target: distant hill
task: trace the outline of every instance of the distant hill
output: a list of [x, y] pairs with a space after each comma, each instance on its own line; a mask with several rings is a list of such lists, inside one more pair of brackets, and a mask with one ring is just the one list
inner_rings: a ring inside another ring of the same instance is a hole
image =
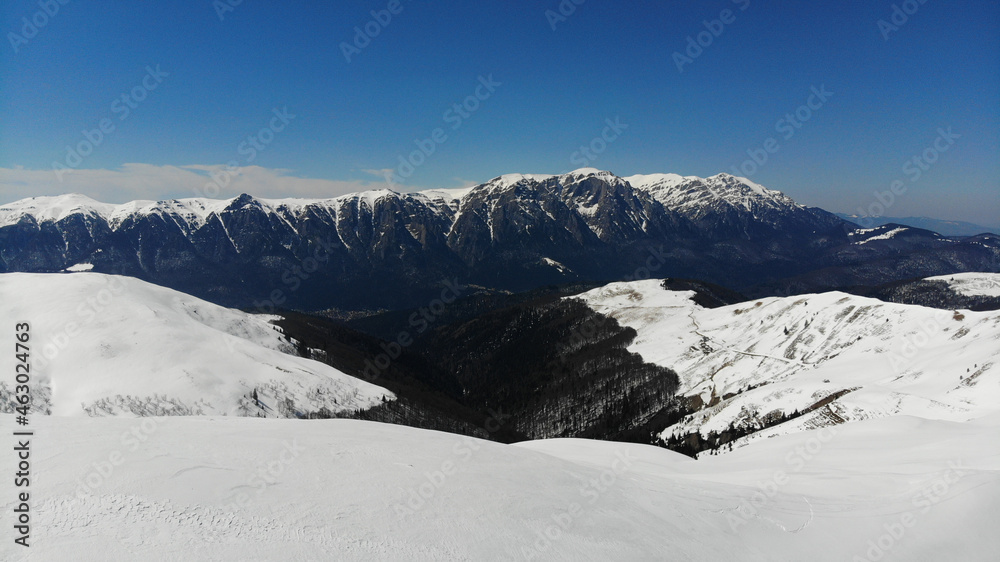
[[864, 217], [836, 212], [837, 216], [843, 219], [860, 225], [866, 228], [871, 228], [894, 223], [933, 231], [946, 236], [971, 236], [986, 233], [1000, 233], [1000, 226], [991, 227], [964, 221], [952, 221], [923, 217]]

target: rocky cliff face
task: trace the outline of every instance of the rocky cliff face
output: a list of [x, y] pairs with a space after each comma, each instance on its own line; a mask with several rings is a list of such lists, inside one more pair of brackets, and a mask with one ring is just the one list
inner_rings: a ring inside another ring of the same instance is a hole
[[[301, 309], [406, 307], [424, 303], [438, 293], [443, 280], [457, 278], [482, 289], [522, 290], [546, 284], [588, 280], [601, 281], [648, 275], [702, 278], [732, 287], [745, 287], [812, 272], [825, 266], [857, 268], [899, 253], [909, 236], [880, 237], [822, 210], [803, 207], [782, 194], [725, 173], [705, 179], [664, 174], [623, 178], [593, 168], [558, 176], [507, 174], [470, 189], [404, 193], [382, 190], [314, 200], [265, 200], [245, 194], [229, 200], [192, 199], [104, 204], [79, 195], [32, 198], [0, 206], [0, 271], [44, 272], [91, 264], [94, 271], [134, 276], [232, 306], [292, 307]], [[928, 252], [951, 251], [947, 258], [923, 260], [937, 268], [921, 275], [948, 273], [997, 261], [997, 243], [987, 243], [974, 254], [956, 256], [955, 248], [967, 242], [923, 237], [918, 245]], [[880, 270], [863, 274], [886, 280], [892, 275]]]

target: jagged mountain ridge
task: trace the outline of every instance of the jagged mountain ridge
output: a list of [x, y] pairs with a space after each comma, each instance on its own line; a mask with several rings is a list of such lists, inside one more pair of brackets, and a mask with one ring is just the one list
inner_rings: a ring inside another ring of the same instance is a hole
[[843, 221], [825, 211], [800, 205], [783, 193], [765, 188], [747, 179], [724, 174], [703, 178], [692, 176], [685, 177], [674, 174], [632, 175], [624, 179], [638, 189], [644, 190], [666, 207], [677, 210], [708, 236], [723, 238], [731, 237], [733, 232], [742, 233], [747, 239], [789, 231], [798, 232], [811, 230], [825, 231], [841, 225]]
[[[92, 264], [94, 271], [135, 276], [229, 306], [300, 309], [402, 307], [424, 304], [440, 292], [444, 279], [499, 290], [525, 290], [552, 283], [613, 280], [640, 274], [700, 278], [737, 288], [806, 273], [829, 264], [836, 249], [850, 244], [855, 226], [822, 210], [803, 207], [781, 194], [730, 175], [662, 181], [667, 175], [623, 178], [588, 167], [560, 176], [509, 174], [468, 189], [401, 193], [379, 189], [327, 199], [258, 199], [246, 194], [227, 200], [190, 199], [103, 204], [78, 195], [32, 198], [0, 206], [0, 271], [50, 272], [81, 264]], [[931, 270], [927, 275], [955, 271]]]

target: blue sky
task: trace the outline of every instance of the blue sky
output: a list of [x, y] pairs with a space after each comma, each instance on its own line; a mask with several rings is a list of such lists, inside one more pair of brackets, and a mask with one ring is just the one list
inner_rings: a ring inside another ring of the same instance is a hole
[[[247, 0], [223, 12], [210, 0], [159, 2], [69, 2], [43, 18], [38, 0], [8, 0], [0, 10], [0, 26], [7, 39], [0, 52], [0, 203], [27, 196], [77, 191], [108, 201], [195, 196], [215, 171], [218, 198], [249, 191], [261, 196], [324, 196], [387, 185], [379, 170], [393, 170], [396, 190], [467, 185], [510, 172], [557, 173], [588, 165], [622, 174], [665, 172], [704, 176], [737, 170], [755, 153], [765, 163], [741, 168], [752, 180], [788, 194], [802, 203], [847, 212], [871, 208], [898, 178], [905, 186], [883, 213], [892, 216], [924, 215], [1000, 226], [1000, 8], [995, 1], [779, 2], [752, 0], [685, 2], [587, 0], [559, 19], [560, 1], [485, 0], [477, 2], [402, 0], [396, 9], [389, 0], [263, 2]], [[399, 160], [418, 148], [414, 141], [435, 138], [423, 145], [435, 149], [403, 179]], [[94, 140], [103, 122], [110, 131], [77, 164], [66, 150]], [[366, 25], [379, 33], [346, 60], [344, 49]], [[906, 162], [928, 150], [935, 161], [916, 178]], [[896, 29], [880, 29], [879, 19], [893, 24], [894, 3], [911, 11]], [[797, 110], [809, 117], [789, 136], [781, 120]], [[598, 141], [610, 118], [626, 125], [612, 142]], [[372, 13], [392, 7], [398, 11], [386, 25], [374, 23]], [[74, 164], [76, 171], [54, 174], [53, 163]], [[810, 95], [822, 87], [833, 95], [822, 101]], [[256, 141], [259, 151], [246, 138], [276, 124]], [[679, 72], [675, 53], [692, 54]], [[701, 32], [702, 47], [684, 53]], [[579, 148], [590, 145], [603, 151], [586, 156]], [[946, 143], [937, 139], [949, 126], [953, 136]], [[45, 24], [25, 30], [23, 18]]]

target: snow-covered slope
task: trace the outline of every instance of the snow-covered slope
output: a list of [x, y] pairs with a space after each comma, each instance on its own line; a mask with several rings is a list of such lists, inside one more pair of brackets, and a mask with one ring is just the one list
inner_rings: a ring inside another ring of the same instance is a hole
[[[296, 346], [267, 321], [271, 317], [248, 314], [212, 304], [187, 295], [132, 278], [89, 273], [55, 274], [0, 274], [0, 318], [9, 324], [28, 322], [32, 336], [33, 410], [58, 415], [156, 415], [215, 414], [286, 417], [326, 410], [365, 409], [393, 396], [389, 391], [342, 373], [322, 363], [295, 356]], [[12, 412], [11, 379], [0, 380], [0, 409]], [[258, 401], [251, 398], [256, 389]]]
[[664, 431], [661, 438], [681, 438], [693, 433], [752, 432], [748, 439], [833, 425], [847, 421], [906, 414], [926, 419], [965, 421], [1000, 412], [1000, 312], [949, 311], [889, 303], [835, 292], [784, 298], [772, 298], [705, 310], [690, 300], [693, 293], [665, 291], [656, 280], [610, 284], [579, 296], [596, 311], [616, 318], [621, 324], [635, 328], [639, 334], [629, 349], [642, 355], [645, 360], [674, 369], [681, 378], [680, 394], [697, 398], [695, 405], [702, 408]]
[[[93, 215], [108, 218], [119, 206], [98, 202], [82, 194], [67, 194], [58, 196], [34, 197], [17, 201], [0, 206], [0, 226], [4, 226], [17, 223], [22, 217], [29, 216], [34, 217], [38, 222], [53, 221], [59, 221], [73, 214]], [[145, 200], [132, 203], [137, 206], [150, 203]]]
[[1000, 297], [1000, 274], [996, 273], [987, 273], [970, 272], [926, 278], [925, 281], [943, 281], [948, 283], [951, 289], [960, 294], [967, 296], [975, 296]]
[[940, 243], [940, 242], [953, 244], [958, 243], [958, 240], [946, 238], [937, 233], [921, 229], [895, 224], [891, 224], [870, 228], [864, 228], [855, 230], [848, 235], [854, 245], [861, 246], [878, 241], [913, 241], [922, 239]]
[[[0, 499], [7, 536], [0, 544], [0, 559], [9, 561], [200, 560], [232, 561], [297, 560], [544, 560], [841, 561], [845, 560], [992, 561], [1000, 545], [1000, 471], [998, 441], [982, 439], [1000, 426], [997, 418], [964, 424], [902, 418], [851, 423], [830, 434], [814, 432], [777, 437], [723, 456], [694, 460], [660, 448], [630, 444], [568, 440], [505, 445], [447, 434], [354, 420], [297, 421], [214, 418], [77, 419], [36, 416], [32, 441], [30, 549], [12, 543], [13, 493]], [[14, 454], [0, 455], [0, 469], [12, 475]], [[13, 416], [1, 415], [0, 426], [11, 427]]]

